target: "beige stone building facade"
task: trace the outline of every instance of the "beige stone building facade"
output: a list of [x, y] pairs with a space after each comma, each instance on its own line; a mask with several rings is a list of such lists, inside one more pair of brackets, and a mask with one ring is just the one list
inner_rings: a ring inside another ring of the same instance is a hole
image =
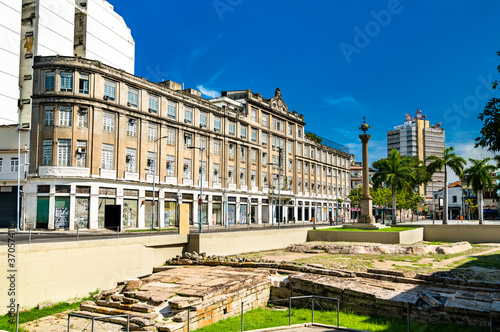
[[[26, 188], [26, 220], [30, 228], [95, 228], [108, 227], [118, 219], [122, 227], [151, 227], [154, 213], [154, 227], [167, 227], [176, 223], [179, 203], [189, 203], [191, 224], [198, 224], [200, 211], [202, 224], [219, 225], [254, 223], [276, 223], [279, 215], [288, 222], [304, 222], [312, 220], [328, 220], [339, 208], [340, 215], [347, 215], [351, 156], [347, 148], [326, 140], [320, 142], [306, 137], [304, 116], [288, 109], [278, 88], [274, 97], [267, 99], [249, 90], [223, 92], [220, 98], [204, 99], [197, 90], [185, 89], [173, 81], [154, 83], [95, 61], [71, 57], [36, 57], [34, 64], [34, 82], [29, 179]], [[200, 183], [203, 188], [203, 204], [199, 207]], [[153, 205], [153, 182], [157, 204]], [[344, 202], [337, 207], [337, 198], [344, 198]], [[281, 150], [281, 177], [279, 175]]]

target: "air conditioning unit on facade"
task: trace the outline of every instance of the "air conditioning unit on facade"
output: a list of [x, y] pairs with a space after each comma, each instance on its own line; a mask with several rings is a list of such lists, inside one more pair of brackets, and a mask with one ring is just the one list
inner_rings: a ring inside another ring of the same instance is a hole
[[77, 148], [77, 149], [76, 153], [79, 154], [85, 154], [86, 152], [86, 148]]

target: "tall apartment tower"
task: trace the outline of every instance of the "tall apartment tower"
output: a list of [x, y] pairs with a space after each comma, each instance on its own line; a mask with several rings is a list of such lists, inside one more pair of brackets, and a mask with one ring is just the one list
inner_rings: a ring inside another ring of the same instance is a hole
[[135, 42], [128, 27], [121, 16], [116, 13], [110, 3], [104, 0], [0, 0], [0, 97], [1, 113], [0, 124], [22, 124], [28, 128], [31, 121], [31, 99], [33, 84], [33, 60], [35, 56], [75, 56], [99, 61], [105, 64], [133, 74], [135, 59]]
[[[401, 125], [395, 126], [393, 131], [387, 131], [387, 151], [388, 155], [394, 149], [398, 150], [401, 155], [407, 156], [416, 157], [420, 160], [425, 161], [428, 156], [433, 155], [442, 158], [445, 145], [445, 132], [440, 123], [436, 125], [430, 125], [425, 115], [422, 115], [422, 111], [417, 109], [416, 115], [412, 116], [406, 114], [405, 122]], [[436, 172], [433, 176], [432, 181], [429, 185], [419, 187], [419, 193], [426, 197], [432, 197], [432, 190], [433, 183], [436, 189], [444, 185], [444, 172]]]
[[[32, 126], [32, 108], [34, 103], [33, 88], [38, 82], [34, 81], [34, 60], [36, 56], [45, 56], [76, 57], [97, 60], [97, 66], [106, 65], [133, 74], [135, 59], [135, 42], [123, 18], [115, 12], [112, 5], [105, 0], [0, 0], [0, 212], [0, 227], [6, 227], [9, 220], [15, 220], [17, 213], [24, 214], [23, 199], [17, 197], [23, 195], [27, 177], [27, 168], [30, 145], [29, 137]], [[64, 74], [46, 78], [52, 94], [56, 91], [85, 91], [89, 88], [88, 73], [82, 73], [79, 77], [79, 82], [73, 79], [74, 68]]]

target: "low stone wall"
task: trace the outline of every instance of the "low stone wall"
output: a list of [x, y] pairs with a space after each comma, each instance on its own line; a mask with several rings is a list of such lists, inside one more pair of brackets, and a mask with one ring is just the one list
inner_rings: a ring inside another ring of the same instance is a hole
[[[22, 308], [31, 308], [42, 302], [54, 302], [65, 301], [72, 298], [86, 296], [92, 291], [114, 287], [118, 281], [134, 278], [151, 273], [153, 267], [162, 264], [168, 259], [182, 253], [187, 243], [187, 235], [159, 235], [139, 237], [73, 242], [67, 242], [40, 244], [29, 244], [16, 246], [16, 299]], [[0, 283], [0, 289], [8, 290], [9, 286], [6, 276], [7, 268], [4, 268]], [[0, 250], [0, 260], [3, 264], [7, 262], [7, 246], [3, 246]], [[0, 303], [8, 304], [7, 291], [0, 294]], [[7, 309], [4, 304], [0, 309], [0, 314], [6, 313]]]
[[[268, 277], [271, 271], [262, 269], [236, 269], [225, 267], [192, 266], [179, 268], [162, 267], [163, 271], [158, 272], [144, 278], [127, 282], [114, 289], [104, 291], [95, 297], [96, 301], [87, 301], [81, 304], [79, 314], [100, 317], [107, 315], [114, 315], [127, 314], [131, 317], [131, 331], [161, 331], [165, 332], [186, 331], [189, 317], [190, 331], [215, 323], [220, 320], [239, 315], [252, 309], [265, 306], [269, 300], [271, 281]], [[127, 319], [119, 318], [105, 318], [113, 323], [125, 325]]]
[[209, 255], [233, 255], [243, 253], [286, 248], [289, 245], [295, 243], [303, 243], [307, 241], [308, 233], [309, 228], [284, 228], [279, 230], [275, 229], [271, 230], [247, 231], [237, 231], [225, 233], [213, 233], [189, 234], [189, 243], [187, 251], [203, 252]]
[[341, 242], [339, 241], [348, 242], [365, 242], [389, 244], [411, 244], [419, 242], [424, 239], [424, 232], [423, 228], [414, 228], [416, 229], [397, 232], [388, 232], [366, 231], [327, 231], [311, 230], [309, 231], [307, 241]]
[[440, 221], [436, 221], [436, 225], [424, 225], [424, 241], [435, 241], [452, 242], [467, 241], [471, 243], [500, 243], [500, 225], [497, 224], [493, 225], [472, 225], [465, 223], [457, 225], [439, 225]]

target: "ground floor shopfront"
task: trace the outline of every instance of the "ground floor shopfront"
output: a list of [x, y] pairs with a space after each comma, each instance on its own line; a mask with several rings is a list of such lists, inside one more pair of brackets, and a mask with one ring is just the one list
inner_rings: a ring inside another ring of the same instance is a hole
[[348, 203], [341, 204], [338, 212], [335, 199], [331, 198], [318, 198], [294, 196], [289, 193], [280, 197], [258, 192], [246, 192], [239, 190], [226, 191], [219, 189], [209, 188], [203, 190], [203, 203], [199, 205], [200, 187], [188, 187], [157, 185], [154, 202], [151, 183], [131, 183], [118, 181], [82, 180], [34, 178], [27, 182], [25, 195], [26, 213], [25, 219], [27, 229], [91, 229], [108, 228], [113, 229], [162, 227], [176, 226], [178, 218], [178, 207], [181, 203], [189, 205], [190, 225], [198, 225], [201, 216], [202, 225], [274, 224], [280, 221], [288, 223], [311, 221], [327, 221], [348, 215], [349, 207]]

